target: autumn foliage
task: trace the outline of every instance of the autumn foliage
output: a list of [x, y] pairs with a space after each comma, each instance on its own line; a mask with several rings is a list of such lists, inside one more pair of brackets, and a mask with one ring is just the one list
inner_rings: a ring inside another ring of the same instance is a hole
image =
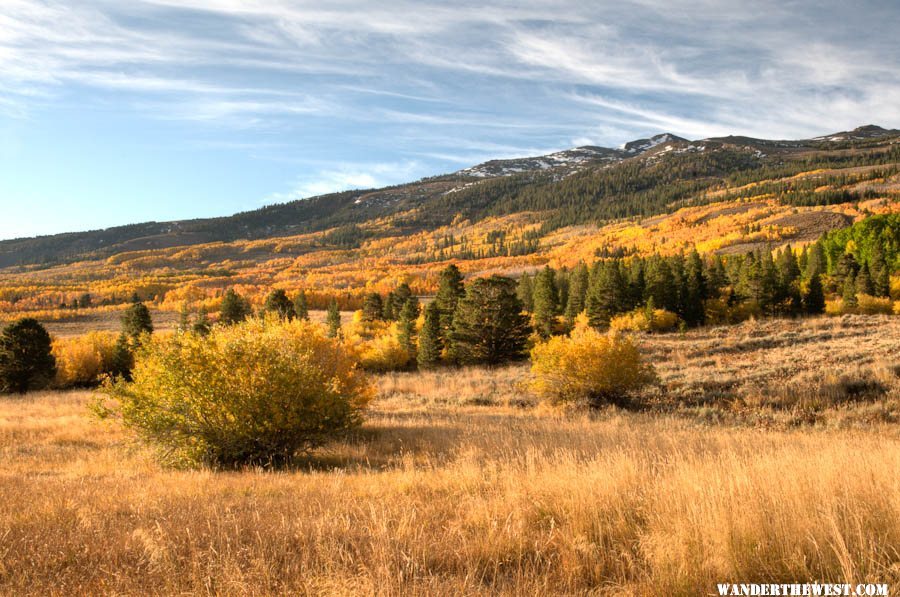
[[644, 361], [636, 345], [630, 338], [615, 334], [603, 334], [589, 327], [585, 318], [581, 316], [570, 336], [555, 336], [533, 348], [531, 355], [532, 389], [538, 396], [555, 403], [586, 403], [592, 406], [623, 402], [629, 394], [653, 381], [654, 376], [652, 367]]
[[285, 321], [272, 318], [250, 320], [232, 327], [215, 326], [209, 335], [179, 334], [163, 338], [155, 337], [143, 344], [137, 352], [132, 384], [120, 381], [107, 385], [108, 399], [97, 406], [100, 413], [119, 415], [126, 426], [160, 448], [168, 463], [233, 467], [247, 464], [272, 465], [289, 462], [292, 458], [332, 439], [337, 434], [358, 425], [374, 391], [352, 356], [337, 340], [326, 338], [320, 327], [302, 320]]

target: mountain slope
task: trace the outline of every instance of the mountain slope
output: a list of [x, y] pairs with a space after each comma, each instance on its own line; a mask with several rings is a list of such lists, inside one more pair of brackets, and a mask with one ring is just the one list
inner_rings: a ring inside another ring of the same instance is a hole
[[[691, 141], [666, 133], [626, 143], [620, 149], [587, 146], [536, 157], [490, 161], [451, 174], [387, 188], [342, 192], [276, 205], [227, 217], [158, 223], [153, 222], [93, 231], [0, 241], [0, 266], [64, 263], [82, 259], [110, 256], [118, 253], [248, 239], [262, 239], [338, 229], [333, 239], [335, 246], [351, 245], [374, 232], [361, 233], [357, 228], [388, 218], [392, 232], [416, 233], [444, 226], [460, 216], [473, 220], [525, 212], [542, 211], [545, 231], [572, 224], [599, 223], [623, 217], [654, 215], [705, 202], [705, 194], [715, 189], [821, 168], [887, 165], [900, 162], [900, 131], [869, 125], [851, 131], [798, 141], [765, 140], [734, 136]], [[801, 201], [833, 203], [863, 197], [853, 189], [837, 197], [807, 193]], [[798, 194], [788, 201], [801, 202]]]

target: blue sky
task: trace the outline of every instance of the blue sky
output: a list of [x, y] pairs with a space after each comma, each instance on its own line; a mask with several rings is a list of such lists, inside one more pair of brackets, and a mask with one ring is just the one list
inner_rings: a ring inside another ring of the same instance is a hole
[[895, 1], [865, 2], [626, 1], [402, 2], [256, 0], [1, 0], [0, 5], [0, 239], [96, 228], [135, 222], [221, 215], [346, 188], [381, 186], [460, 169], [486, 159], [538, 154], [584, 144], [614, 145], [664, 131], [695, 138], [731, 133], [786, 138], [813, 136], [870, 123], [900, 128], [900, 45], [896, 41], [900, 7]]

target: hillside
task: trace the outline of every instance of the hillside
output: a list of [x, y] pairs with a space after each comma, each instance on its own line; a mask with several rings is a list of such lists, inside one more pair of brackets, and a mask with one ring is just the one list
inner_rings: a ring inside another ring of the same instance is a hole
[[762, 247], [809, 243], [827, 231], [846, 226], [870, 214], [900, 211], [900, 131], [869, 126], [806, 140], [766, 140], [735, 136], [689, 141], [667, 133], [627, 143], [619, 148], [582, 147], [545, 156], [488, 162], [454, 173], [387, 188], [339, 193], [276, 205], [223, 218], [140, 224], [102, 230], [0, 242], [0, 311], [5, 319], [22, 312], [51, 311], [49, 319], [65, 315], [58, 308], [84, 302], [92, 308], [115, 308], [135, 293], [165, 309], [177, 309], [182, 302], [212, 305], [225, 288], [233, 285], [255, 299], [272, 285], [309, 290], [314, 308], [335, 296], [350, 307], [367, 287], [385, 291], [405, 279], [422, 295], [433, 291], [436, 272], [450, 259], [468, 273], [529, 271], [543, 265], [568, 266], [600, 255], [680, 251], [695, 245], [701, 252], [738, 253]]

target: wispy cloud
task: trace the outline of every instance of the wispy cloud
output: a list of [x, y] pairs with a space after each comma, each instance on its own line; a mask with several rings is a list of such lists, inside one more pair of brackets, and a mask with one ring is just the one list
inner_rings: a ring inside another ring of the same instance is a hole
[[320, 170], [298, 178], [289, 191], [273, 193], [263, 199], [264, 204], [284, 202], [342, 191], [357, 189], [370, 189], [408, 181], [421, 172], [421, 164], [415, 161], [407, 161], [395, 163], [353, 164], [343, 164], [336, 168]]

